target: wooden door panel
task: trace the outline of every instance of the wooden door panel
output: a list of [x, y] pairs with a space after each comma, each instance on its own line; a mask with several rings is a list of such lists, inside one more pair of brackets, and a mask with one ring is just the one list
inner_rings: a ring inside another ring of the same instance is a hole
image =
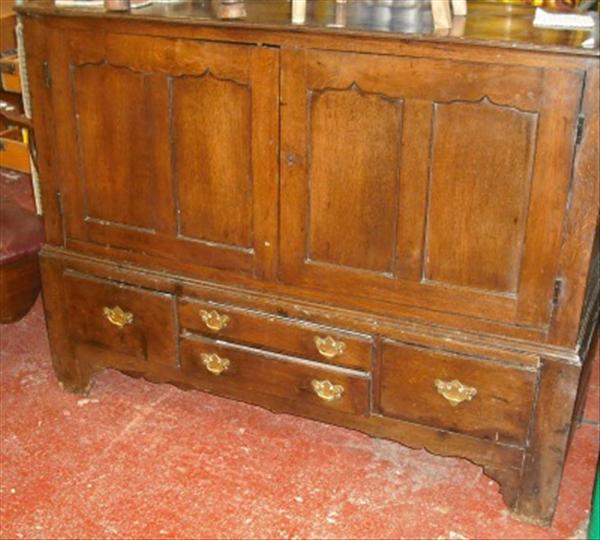
[[[386, 200], [397, 199], [400, 144], [402, 117], [402, 103], [398, 100], [389, 100], [377, 95], [363, 93], [355, 86], [343, 91], [316, 92], [310, 101], [310, 158], [309, 171], [310, 193], [308, 258], [316, 263], [320, 262], [382, 273], [392, 273], [394, 268], [397, 208], [385, 204]], [[331, 137], [332, 133], [345, 133], [343, 138]]]
[[427, 214], [426, 247], [424, 277], [429, 280], [501, 293], [517, 293], [532, 175], [537, 119], [535, 114], [495, 105], [486, 99], [479, 103], [459, 102], [434, 104], [430, 198]]
[[64, 175], [65, 235], [67, 244], [93, 243], [161, 258], [166, 266], [183, 262], [263, 277], [273, 275], [277, 243], [278, 189], [276, 139], [278, 124], [278, 54], [272, 49], [246, 46], [72, 31], [66, 40], [67, 49], [52, 70], [58, 134], [68, 151], [61, 156]]
[[169, 173], [169, 162], [161, 148], [167, 124], [164, 77], [134, 72], [128, 69], [106, 65], [86, 65], [75, 68], [73, 84], [80, 158], [84, 220], [103, 222], [153, 231], [169, 231], [172, 223], [172, 197], [166, 181]]
[[565, 211], [577, 107], [582, 81], [582, 73], [518, 66], [330, 52], [284, 50], [282, 54], [282, 187], [280, 276], [286, 282], [335, 292], [342, 296], [350, 294], [534, 327], [549, 323], [562, 219]]
[[199, 78], [184, 77], [173, 80], [171, 84], [174, 157], [174, 171], [176, 182], [178, 217], [178, 233], [184, 237], [244, 248], [253, 248], [252, 207], [251, 138], [251, 95], [249, 87], [233, 81], [217, 79], [209, 73]]

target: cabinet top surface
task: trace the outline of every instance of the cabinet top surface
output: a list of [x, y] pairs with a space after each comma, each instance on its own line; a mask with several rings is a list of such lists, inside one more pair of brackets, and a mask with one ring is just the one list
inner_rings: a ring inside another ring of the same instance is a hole
[[155, 1], [150, 5], [125, 12], [107, 12], [102, 8], [56, 7], [53, 0], [22, 0], [17, 9], [20, 13], [144, 21], [160, 21], [201, 26], [233, 27], [242, 29], [366, 36], [446, 43], [459, 43], [593, 56], [599, 56], [599, 41], [598, 16], [594, 30], [573, 30], [541, 29], [533, 26], [534, 10], [528, 7], [489, 2], [468, 2], [468, 16], [454, 18], [453, 27], [448, 30], [434, 29], [430, 7], [422, 0], [306, 0], [305, 4], [300, 0], [293, 11], [291, 0], [197, 0]]

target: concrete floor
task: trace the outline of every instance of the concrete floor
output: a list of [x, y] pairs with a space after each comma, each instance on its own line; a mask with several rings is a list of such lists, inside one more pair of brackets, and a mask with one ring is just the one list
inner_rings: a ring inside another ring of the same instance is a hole
[[558, 510], [553, 527], [546, 529], [524, 524], [511, 517], [500, 497], [498, 485], [483, 475], [481, 468], [464, 460], [443, 458], [344, 429], [286, 415], [276, 415], [259, 408], [193, 391], [184, 392], [168, 385], [155, 385], [110, 371], [100, 374], [88, 399], [61, 392], [52, 370], [40, 301], [23, 321], [0, 329], [0, 538], [369, 538], [425, 538], [444, 539], [523, 538], [532, 539], [585, 538], [594, 473], [599, 449], [599, 400], [600, 378], [597, 361], [583, 425], [576, 431], [563, 480]]

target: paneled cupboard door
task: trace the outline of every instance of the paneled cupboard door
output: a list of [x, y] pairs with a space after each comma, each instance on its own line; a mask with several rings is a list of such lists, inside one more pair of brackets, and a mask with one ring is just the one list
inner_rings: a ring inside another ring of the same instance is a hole
[[[267, 277], [273, 273], [277, 233], [278, 54], [268, 48], [155, 38], [151, 42], [141, 36], [72, 32], [63, 42], [68, 50], [51, 66], [56, 120], [64, 181], [64, 206], [68, 206], [65, 239], [110, 246], [174, 261]], [[59, 97], [66, 92], [70, 99]]]
[[281, 248], [280, 277], [286, 282], [345, 295], [355, 295], [539, 328], [547, 324], [552, 308], [563, 219], [566, 205], [583, 76], [578, 72], [517, 66], [320, 51], [283, 50], [282, 55], [282, 127]]

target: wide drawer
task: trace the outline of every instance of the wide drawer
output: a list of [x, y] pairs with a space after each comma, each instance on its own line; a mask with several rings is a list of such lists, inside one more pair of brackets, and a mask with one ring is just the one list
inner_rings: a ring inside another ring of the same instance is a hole
[[382, 414], [500, 442], [522, 444], [526, 440], [534, 396], [536, 376], [535, 367], [510, 367], [497, 362], [431, 350], [414, 346], [384, 341], [382, 351], [379, 404]]
[[181, 368], [186, 375], [198, 382], [198, 386], [209, 391], [241, 398], [247, 397], [251, 401], [258, 401], [267, 406], [269, 397], [284, 401], [297, 410], [299, 406], [326, 408], [344, 413], [365, 414], [369, 411], [369, 380], [368, 375], [342, 368], [326, 367], [314, 362], [266, 352], [187, 334], [180, 342]]
[[181, 326], [205, 335], [266, 348], [274, 351], [287, 353], [354, 369], [370, 370], [372, 342], [370, 336], [326, 326], [318, 325], [307, 322], [231, 306], [183, 299], [179, 304], [179, 314]]
[[147, 290], [112, 282], [76, 273], [67, 272], [64, 277], [64, 287], [66, 306], [66, 316], [68, 323], [70, 338], [73, 343], [76, 354], [85, 355], [87, 360], [97, 364], [104, 364], [125, 369], [144, 371], [148, 363], [176, 366], [176, 333], [174, 300], [171, 295]]

